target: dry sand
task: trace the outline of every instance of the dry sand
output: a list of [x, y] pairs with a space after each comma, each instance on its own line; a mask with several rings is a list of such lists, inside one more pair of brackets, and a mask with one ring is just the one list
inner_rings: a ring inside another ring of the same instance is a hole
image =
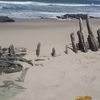
[[[0, 100], [53, 100], [74, 100], [76, 95], [77, 96], [82, 96], [87, 95], [91, 96], [94, 100], [99, 100], [100, 98], [100, 94], [99, 96], [100, 90], [100, 51], [96, 52], [88, 51], [87, 53], [83, 53], [79, 51], [78, 54], [76, 54], [68, 48], [68, 54], [67, 56], [64, 52], [65, 48], [65, 44], [71, 47], [70, 35], [71, 31], [75, 33], [76, 41], [78, 41], [76, 32], [79, 30], [78, 21], [79, 20], [66, 20], [62, 21], [52, 20], [36, 20], [34, 21], [30, 22], [26, 22], [4, 23], [0, 23], [0, 44], [4, 47], [6, 47], [13, 43], [16, 47], [25, 47], [28, 49], [28, 53], [26, 56], [26, 58], [33, 60], [34, 65], [33, 67], [32, 67], [27, 64], [24, 64], [23, 63], [24, 67], [29, 67], [24, 83], [16, 82], [16, 78], [20, 76], [20, 73], [10, 74], [3, 74], [0, 78], [0, 83], [2, 86], [2, 81], [7, 80], [13, 81], [17, 84], [24, 87], [25, 89], [23, 93], [23, 91], [17, 92], [15, 92], [20, 90], [15, 90], [16, 86], [12, 89], [8, 89], [8, 88], [4, 90], [0, 89], [0, 96]], [[43, 61], [34, 61], [37, 58], [35, 54], [36, 47], [38, 42], [41, 42], [41, 54], [39, 58], [41, 58], [45, 60]], [[96, 31], [100, 26], [100, 20], [98, 19], [94, 19], [96, 20], [91, 20], [91, 23], [92, 29], [96, 37]], [[53, 46], [56, 50], [57, 57], [52, 58], [50, 54]], [[83, 27], [84, 25], [84, 36], [87, 37], [88, 33], [84, 22]]]

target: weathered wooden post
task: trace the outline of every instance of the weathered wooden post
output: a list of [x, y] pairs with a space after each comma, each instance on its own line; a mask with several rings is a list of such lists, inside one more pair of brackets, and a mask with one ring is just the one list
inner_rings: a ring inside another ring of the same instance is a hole
[[88, 31], [88, 40], [89, 46], [92, 51], [98, 51], [98, 45], [96, 41], [90, 26], [89, 21], [89, 16], [87, 15], [86, 23]]
[[86, 43], [84, 39], [83, 32], [82, 33], [83, 29], [82, 24], [82, 19], [80, 17], [79, 22], [80, 31], [77, 32], [77, 33], [79, 40], [78, 46], [81, 51], [86, 52], [88, 51]]
[[1, 57], [3, 53], [2, 48], [0, 45], [0, 57]]
[[52, 48], [51, 56], [54, 57], [56, 56], [56, 53], [55, 48]]
[[66, 45], [65, 48], [65, 54], [68, 54], [68, 45]]
[[83, 19], [79, 18], [79, 24], [80, 32], [83, 32], [82, 20]]
[[15, 54], [14, 48], [13, 44], [11, 44], [8, 49], [9, 54], [10, 56], [14, 56]]
[[41, 43], [38, 43], [36, 51], [36, 56], [39, 57], [40, 53], [40, 51]]
[[99, 47], [100, 49], [100, 29], [98, 29], [97, 32], [98, 37], [96, 38], [98, 39]]
[[77, 47], [75, 41], [74, 33], [71, 33], [70, 36], [72, 44], [73, 50], [76, 54], [78, 52]]

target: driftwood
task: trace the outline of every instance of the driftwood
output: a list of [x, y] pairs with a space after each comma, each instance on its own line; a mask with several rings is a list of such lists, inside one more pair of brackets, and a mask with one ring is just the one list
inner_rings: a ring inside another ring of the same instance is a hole
[[8, 56], [4, 57], [2, 57], [1, 56], [0, 61], [9, 61], [7, 62], [14, 61], [18, 61], [25, 62], [33, 66], [33, 64], [31, 60], [28, 60], [24, 58], [13, 56], [14, 57]]
[[56, 53], [55, 48], [52, 48], [51, 56], [54, 57], [56, 56]]
[[76, 54], [78, 51], [75, 41], [74, 33], [71, 33], [70, 36], [72, 44], [73, 50]]
[[[10, 45], [9, 48], [0, 48], [0, 54], [1, 52], [0, 59], [0, 74], [2, 74], [2, 72], [7, 73], [12, 73], [21, 71], [23, 67], [20, 63], [20, 61], [23, 62], [25, 62], [33, 66], [33, 64], [31, 60], [28, 60], [22, 57], [26, 54], [26, 49], [24, 48], [19, 48], [21, 49], [16, 48], [16, 50], [13, 45]], [[17, 60], [18, 62], [19, 63], [16, 62]]]
[[98, 37], [96, 38], [98, 39], [99, 47], [100, 49], [100, 29], [98, 29], [97, 32]]
[[86, 43], [84, 39], [83, 33], [82, 20], [80, 17], [79, 22], [80, 31], [77, 32], [77, 33], [79, 40], [78, 46], [81, 51], [86, 52], [88, 51]]
[[0, 70], [1, 68], [0, 72], [3, 73], [1, 72], [8, 73], [12, 73], [21, 71], [23, 66], [20, 64], [15, 62], [7, 61], [0, 61]]
[[36, 51], [36, 56], [38, 57], [40, 54], [40, 49], [41, 43], [38, 43]]
[[33, 64], [31, 60], [28, 60], [24, 58], [14, 57], [6, 57], [8, 58], [4, 57], [1, 57], [0, 60], [0, 68], [2, 71], [3, 72], [8, 73], [12, 73], [21, 71], [23, 67], [21, 64], [14, 62], [17, 61], [25, 62], [33, 66]]
[[92, 51], [98, 51], [98, 45], [96, 41], [90, 26], [89, 21], [89, 16], [87, 14], [86, 25], [87, 23], [88, 35], [88, 40], [89, 46]]
[[17, 56], [21, 57], [25, 56], [27, 51], [26, 48], [14, 48], [14, 46], [12, 45], [10, 45], [9, 48], [4, 48], [0, 47], [0, 52], [2, 55], [2, 56], [6, 55], [13, 56]]

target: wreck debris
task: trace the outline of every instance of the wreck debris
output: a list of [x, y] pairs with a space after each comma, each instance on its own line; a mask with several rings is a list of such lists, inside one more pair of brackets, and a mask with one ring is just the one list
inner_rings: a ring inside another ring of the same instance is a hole
[[36, 56], [39, 57], [40, 53], [40, 51], [41, 43], [38, 43], [36, 51]]
[[68, 45], [65, 46], [65, 52], [64, 50], [65, 54], [68, 54]]
[[[31, 60], [28, 60], [22, 57], [27, 53], [26, 52], [26, 50], [21, 48], [21, 49], [18, 50], [18, 47], [16, 50], [13, 45], [13, 44], [8, 47], [10, 48], [6, 48], [4, 49], [5, 48], [0, 48], [0, 74], [2, 74], [2, 72], [7, 73], [12, 73], [21, 71], [23, 67], [20, 63], [21, 62], [25, 62], [33, 66], [33, 64]], [[24, 55], [23, 54], [24, 52]]]
[[74, 33], [71, 33], [70, 36], [72, 44], [73, 50], [76, 54], [78, 52], [77, 47], [75, 41]]
[[55, 48], [52, 48], [51, 56], [54, 57], [56, 56], [56, 53]]
[[89, 20], [89, 16], [87, 15], [86, 23], [88, 31], [88, 39], [87, 37], [89, 45], [89, 46], [92, 51], [98, 51], [98, 45], [93, 34], [92, 30], [90, 26]]
[[80, 31], [77, 32], [77, 33], [79, 40], [78, 46], [81, 51], [86, 52], [88, 51], [86, 43], [84, 39], [83, 32], [82, 19], [80, 17], [79, 22]]
[[100, 29], [98, 29], [97, 32], [98, 37], [96, 38], [98, 39], [99, 47], [100, 49]]

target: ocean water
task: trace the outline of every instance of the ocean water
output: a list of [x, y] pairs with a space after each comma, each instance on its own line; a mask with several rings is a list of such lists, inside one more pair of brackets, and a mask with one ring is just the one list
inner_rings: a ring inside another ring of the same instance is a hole
[[22, 0], [12, 0], [14, 1], [6, 0], [1, 0], [0, 3], [0, 15], [8, 16], [12, 18], [27, 19], [38, 19], [42, 17], [45, 18], [57, 18], [55, 17], [59, 15], [70, 14], [77, 14], [75, 13], [87, 14], [98, 17], [100, 17], [100, 0], [28, 0], [30, 1]]

